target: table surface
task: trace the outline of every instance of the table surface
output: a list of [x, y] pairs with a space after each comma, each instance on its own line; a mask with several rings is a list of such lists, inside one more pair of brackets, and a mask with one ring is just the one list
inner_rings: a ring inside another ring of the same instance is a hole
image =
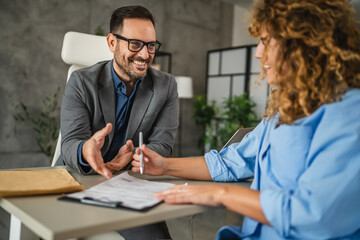
[[[209, 207], [189, 204], [175, 205], [171, 205], [163, 203], [145, 212], [141, 212], [123, 209], [114, 209], [61, 201], [57, 200], [61, 195], [47, 195], [23, 197], [0, 198], [0, 206], [10, 213], [16, 216], [26, 226], [36, 234], [44, 239], [62, 239], [83, 237], [97, 234], [108, 231], [125, 229], [170, 219], [200, 213], [213, 208]], [[129, 172], [130, 175], [143, 179], [161, 182], [168, 182], [176, 184], [183, 184], [186, 182], [190, 185], [219, 184], [214, 182], [189, 180], [166, 176], [150, 176]], [[97, 175], [83, 176], [71, 170], [67, 169], [73, 177], [87, 188], [106, 180], [103, 176]], [[235, 183], [247, 187], [251, 186], [249, 181]], [[47, 169], [45, 168], [35, 168], [38, 169]], [[57, 168], [65, 168], [63, 167], [54, 167]]]

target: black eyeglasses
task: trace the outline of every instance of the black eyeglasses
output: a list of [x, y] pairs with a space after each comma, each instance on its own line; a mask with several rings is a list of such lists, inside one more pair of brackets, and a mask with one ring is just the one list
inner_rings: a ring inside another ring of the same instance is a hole
[[162, 44], [162, 43], [158, 41], [152, 42], [145, 42], [141, 40], [135, 39], [128, 39], [120, 35], [113, 33], [112, 33], [116, 38], [127, 41], [128, 43], [128, 47], [129, 51], [134, 52], [140, 52], [146, 44], [147, 48], [147, 50], [149, 54], [155, 54], [160, 48]]

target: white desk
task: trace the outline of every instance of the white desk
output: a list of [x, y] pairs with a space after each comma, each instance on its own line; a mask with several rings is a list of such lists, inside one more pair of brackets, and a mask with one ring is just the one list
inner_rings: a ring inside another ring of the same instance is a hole
[[[97, 234], [108, 231], [125, 229], [157, 222], [169, 219], [200, 213], [212, 209], [209, 207], [187, 204], [181, 205], [171, 205], [163, 203], [144, 213], [140, 212], [122, 209], [113, 209], [88, 205], [66, 202], [56, 200], [62, 195], [45, 195], [41, 196], [0, 198], [0, 206], [11, 214], [11, 239], [21, 239], [21, 224], [23, 224], [38, 236], [46, 240], [59, 239], [78, 238]], [[177, 184], [183, 184], [187, 182], [191, 185], [195, 185], [209, 184], [209, 182], [201, 181], [192, 181], [165, 176], [155, 177], [131, 173], [130, 174], [140, 178], [157, 181], [171, 182]], [[87, 188], [106, 180], [100, 175], [82, 176], [70, 170], [75, 179]], [[249, 187], [250, 182], [242, 182], [237, 184]]]

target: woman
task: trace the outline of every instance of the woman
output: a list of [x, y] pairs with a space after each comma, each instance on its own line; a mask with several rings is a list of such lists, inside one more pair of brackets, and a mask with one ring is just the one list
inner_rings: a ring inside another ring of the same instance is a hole
[[[273, 88], [263, 121], [239, 143], [234, 144], [219, 152], [212, 150], [203, 157], [182, 159], [164, 158], [142, 145], [145, 158], [144, 173], [152, 175], [169, 175], [200, 180], [227, 181], [237, 181], [250, 177], [254, 178], [250, 189], [232, 185], [186, 186], [176, 186], [155, 196], [168, 203], [190, 203], [214, 206], [222, 205], [245, 216], [243, 227], [224, 226], [217, 234], [217, 239], [360, 239], [360, 49], [360, 35], [350, 3], [344, 0], [265, 0], [256, 7], [249, 31], [251, 36], [261, 37], [254, 56], [260, 58], [266, 80]], [[134, 172], [139, 172], [139, 155], [137, 150], [132, 163]]]

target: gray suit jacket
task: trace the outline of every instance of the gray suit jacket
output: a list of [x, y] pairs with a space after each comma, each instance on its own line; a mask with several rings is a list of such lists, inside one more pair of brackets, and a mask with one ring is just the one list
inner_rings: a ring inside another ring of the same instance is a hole
[[[101, 150], [103, 157], [108, 150], [113, 139], [115, 126], [115, 93], [114, 84], [111, 72], [111, 61], [104, 61], [87, 68], [81, 69], [73, 72], [66, 86], [61, 107], [61, 132], [62, 136], [61, 147], [61, 154], [57, 162], [58, 163], [63, 161], [72, 168], [84, 174], [94, 173], [94, 171], [87, 173], [83, 172], [78, 163], [77, 159], [78, 147], [81, 142], [88, 139], [97, 131], [105, 127], [106, 123], [112, 123], [113, 129], [106, 138], [104, 145]], [[131, 139], [136, 147], [138, 146], [138, 136], [140, 131], [143, 131], [144, 142], [150, 148], [164, 156], [170, 156], [173, 146], [178, 125], [179, 114], [178, 99], [176, 81], [172, 75], [150, 68], [146, 76], [138, 86], [135, 94], [132, 107], [130, 114], [126, 136], [126, 140]]]

